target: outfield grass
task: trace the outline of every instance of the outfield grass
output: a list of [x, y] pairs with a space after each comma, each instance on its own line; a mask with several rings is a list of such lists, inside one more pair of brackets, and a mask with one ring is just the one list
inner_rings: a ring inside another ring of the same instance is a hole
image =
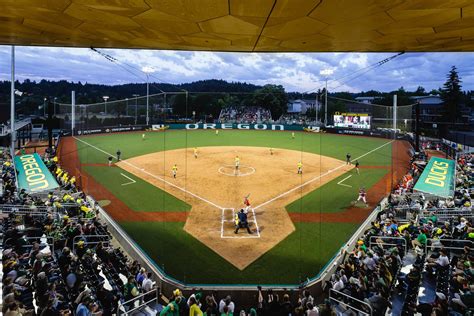
[[[320, 188], [309, 193], [297, 200], [286, 206], [287, 212], [306, 213], [317, 213], [321, 212], [328, 213], [341, 212], [350, 205], [351, 202], [357, 200], [359, 188], [364, 187], [367, 189], [371, 187], [379, 181], [384, 176], [390, 171], [387, 169], [361, 169], [359, 176], [354, 169], [334, 179]], [[352, 175], [351, 177], [342, 182], [342, 184], [351, 185], [351, 188], [337, 184], [337, 183], [349, 176], [347, 175]]]
[[[244, 270], [240, 271], [206, 246], [183, 230], [184, 223], [142, 222], [121, 222], [122, 227], [148, 254], [160, 266], [164, 266], [165, 272], [177, 279], [187, 283], [252, 284], [295, 284], [309, 277], [314, 277], [358, 228], [358, 223], [295, 223], [296, 231]], [[374, 151], [359, 160], [362, 166], [391, 166], [391, 146], [386, 139], [346, 136], [330, 134], [298, 133], [293, 140], [290, 132], [260, 131], [239, 131], [233, 130], [221, 131], [217, 137], [214, 132], [202, 130], [190, 131], [175, 130], [163, 132], [147, 132], [146, 140], [142, 141], [140, 133], [111, 134], [81, 137], [86, 142], [112, 155], [120, 148], [124, 159], [165, 150], [210, 146], [254, 146], [280, 148], [309, 152], [344, 160], [347, 153], [351, 153], [353, 159], [372, 151]], [[85, 170], [126, 204], [134, 211], [188, 211], [190, 206], [156, 187], [119, 168], [112, 168], [105, 166], [83, 166]], [[350, 202], [356, 199], [359, 186], [365, 186], [367, 190], [387, 173], [389, 169], [361, 169], [361, 174], [357, 175], [352, 171], [341, 176], [287, 206], [288, 212], [339, 212], [350, 206]], [[108, 155], [77, 140], [79, 158], [83, 164], [106, 164]], [[138, 182], [128, 186], [122, 186], [127, 180], [120, 174], [121, 172]], [[336, 184], [350, 174], [354, 175], [343, 183], [353, 186], [349, 188]], [[251, 240], [249, 247], [256, 241]]]
[[[345, 161], [346, 154], [350, 153], [354, 159], [388, 142], [386, 139], [362, 137], [345, 136], [330, 134], [300, 132], [296, 133], [295, 139], [291, 139], [291, 133], [287, 132], [263, 131], [251, 131], [231, 130], [221, 131], [217, 137], [213, 131], [205, 130], [188, 131], [176, 130], [170, 130], [163, 132], [146, 132], [146, 139], [142, 141], [140, 133], [127, 133], [109, 134], [94, 136], [85, 136], [80, 138], [88, 143], [101, 149], [113, 155], [120, 149], [122, 153], [122, 160], [151, 153], [188, 147], [188, 148], [210, 146], [248, 146], [280, 148], [292, 150], [309, 152], [331, 157]], [[79, 156], [82, 163], [107, 163], [108, 155], [78, 141], [77, 142]], [[391, 146], [387, 145], [359, 160], [362, 165], [391, 165]]]
[[[183, 233], [183, 223], [137, 222], [121, 222], [120, 224], [125, 230], [167, 274], [186, 283], [227, 284], [294, 284], [315, 276], [321, 269], [339, 250], [355, 231], [359, 225], [350, 223], [326, 223], [321, 225], [317, 223], [295, 223], [296, 230], [278, 245], [269, 251], [243, 271], [239, 270], [190, 235]], [[256, 241], [249, 241], [249, 248]]]
[[[104, 186], [113, 194], [127, 205], [131, 210], [145, 212], [165, 212], [188, 211], [192, 208], [190, 205], [176, 198], [170, 194], [164, 191], [134, 175], [120, 168], [104, 166], [84, 166], [83, 168], [89, 175], [93, 175], [94, 179]], [[122, 176], [123, 173], [137, 182], [133, 184], [124, 186], [122, 184], [129, 182], [130, 180]]]

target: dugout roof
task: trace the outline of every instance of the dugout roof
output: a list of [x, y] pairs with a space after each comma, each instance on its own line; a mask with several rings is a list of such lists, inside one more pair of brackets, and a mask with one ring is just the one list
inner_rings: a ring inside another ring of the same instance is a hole
[[162, 0], [2, 0], [0, 4], [0, 44], [81, 47], [137, 48], [256, 52], [271, 51], [331, 52], [356, 51], [474, 51], [474, 2], [469, 0]]

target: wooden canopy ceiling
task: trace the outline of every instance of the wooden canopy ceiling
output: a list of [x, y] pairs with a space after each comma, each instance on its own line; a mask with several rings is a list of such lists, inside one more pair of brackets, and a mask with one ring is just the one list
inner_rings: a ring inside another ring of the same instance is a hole
[[0, 5], [0, 44], [79, 47], [130, 48], [258, 52], [340, 52], [351, 51], [370, 52], [417, 51], [474, 51], [474, 1], [470, 0], [1, 0]]

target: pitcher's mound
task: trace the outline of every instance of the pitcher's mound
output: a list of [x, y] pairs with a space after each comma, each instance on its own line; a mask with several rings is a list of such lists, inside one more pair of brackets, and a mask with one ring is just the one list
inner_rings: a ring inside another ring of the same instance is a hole
[[238, 170], [235, 169], [235, 166], [231, 165], [224, 165], [219, 168], [218, 171], [221, 174], [229, 176], [247, 176], [255, 173], [255, 168], [247, 166], [240, 166]]

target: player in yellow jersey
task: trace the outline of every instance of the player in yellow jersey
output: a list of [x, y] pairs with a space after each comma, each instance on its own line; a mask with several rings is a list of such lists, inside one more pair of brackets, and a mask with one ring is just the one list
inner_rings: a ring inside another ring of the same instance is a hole
[[198, 150], [195, 146], [193, 150], [194, 152], [194, 156], [197, 160], [198, 156]]
[[303, 165], [301, 161], [299, 163], [298, 161], [297, 168], [297, 172], [298, 174], [302, 174], [302, 171]]
[[172, 173], [174, 178], [176, 178], [178, 169], [177, 164], [174, 164], [172, 168]]
[[239, 172], [240, 163], [240, 159], [239, 156], [236, 156], [235, 159], [235, 169], [234, 173], [236, 176]]
[[272, 148], [270, 148], [270, 155], [273, 155], [274, 153], [274, 149]]

